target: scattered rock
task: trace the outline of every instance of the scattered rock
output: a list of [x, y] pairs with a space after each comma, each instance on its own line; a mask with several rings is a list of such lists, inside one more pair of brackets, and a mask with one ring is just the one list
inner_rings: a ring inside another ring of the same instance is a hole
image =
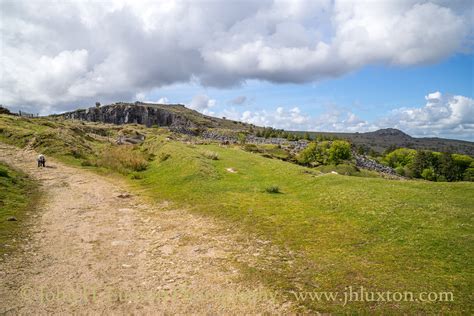
[[366, 157], [353, 152], [353, 156], [355, 157], [356, 161], [356, 165], [357, 167], [375, 171], [391, 175], [397, 175], [396, 171], [392, 168], [383, 165], [374, 160], [370, 159]]
[[132, 196], [128, 193], [122, 193], [116, 196], [119, 198], [129, 198]]
[[331, 174], [336, 174], [337, 176], [338, 172], [334, 171], [331, 171]]
[[17, 218], [13, 216], [11, 216], [7, 218], [7, 221], [17, 221]]
[[122, 264], [122, 267], [125, 268], [131, 268], [132, 266], [133, 265], [126, 264]]
[[226, 172], [227, 171], [231, 173], [237, 173], [237, 171], [235, 169], [231, 168], [226, 168]]

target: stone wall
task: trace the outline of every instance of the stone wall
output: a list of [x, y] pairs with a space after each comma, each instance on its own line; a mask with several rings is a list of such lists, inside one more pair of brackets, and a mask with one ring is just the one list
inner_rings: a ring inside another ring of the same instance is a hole
[[357, 167], [375, 171], [384, 173], [392, 175], [397, 175], [397, 174], [393, 168], [386, 166], [383, 165], [373, 160], [366, 157], [353, 152], [353, 157], [355, 158]]

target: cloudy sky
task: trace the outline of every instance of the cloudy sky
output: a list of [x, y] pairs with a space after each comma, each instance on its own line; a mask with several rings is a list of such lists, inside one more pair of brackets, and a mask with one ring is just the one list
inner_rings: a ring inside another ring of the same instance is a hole
[[385, 127], [395, 127], [416, 136], [435, 136], [474, 140], [474, 99], [473, 76], [474, 10], [472, 1], [441, 0], [437, 1], [404, 0], [310, 1], [271, 0], [249, 1], [138, 1], [134, 0], [96, 1], [0, 0], [0, 103], [12, 109], [44, 114], [54, 113], [91, 105], [98, 101], [102, 103], [137, 100], [164, 103], [181, 103], [206, 114], [242, 120], [262, 125], [295, 130], [344, 131], [367, 131]]

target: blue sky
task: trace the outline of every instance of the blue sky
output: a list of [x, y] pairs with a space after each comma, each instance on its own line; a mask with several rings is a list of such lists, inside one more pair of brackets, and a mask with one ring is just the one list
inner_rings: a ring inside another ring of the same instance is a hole
[[[301, 111], [310, 116], [316, 117], [335, 108], [354, 113], [363, 120], [372, 121], [385, 117], [389, 111], [401, 108], [421, 108], [427, 103], [425, 96], [438, 90], [444, 95], [460, 95], [470, 98], [474, 98], [473, 74], [473, 54], [457, 53], [437, 63], [411, 66], [403, 66], [370, 65], [339, 77], [301, 84], [277, 84], [264, 81], [250, 80], [238, 86], [229, 88], [207, 88], [197, 84], [177, 84], [153, 90], [144, 96], [144, 100], [157, 101], [161, 99], [171, 103], [191, 104], [193, 95], [205, 95], [216, 102], [209, 110], [210, 114], [218, 116], [225, 115], [227, 109], [232, 108], [239, 113], [247, 111], [271, 111], [277, 107], [290, 108], [298, 107]], [[231, 102], [240, 97], [245, 97], [245, 102], [237, 105]], [[472, 140], [472, 135], [468, 134], [457, 138]], [[317, 125], [312, 130], [320, 130]]]
[[291, 130], [362, 132], [387, 127], [398, 128], [414, 136], [432, 136], [474, 140], [473, 44], [474, 34], [473, 3], [469, 0], [261, 0], [209, 1], [193, 0], [107, 0], [96, 2], [73, 0], [58, 3], [54, 1], [0, 0], [1, 42], [0, 67], [0, 103], [15, 111], [20, 110], [46, 115], [94, 105], [96, 101], [106, 104], [121, 101], [145, 101], [167, 103], [180, 103], [208, 115], [223, 116], [256, 124]]

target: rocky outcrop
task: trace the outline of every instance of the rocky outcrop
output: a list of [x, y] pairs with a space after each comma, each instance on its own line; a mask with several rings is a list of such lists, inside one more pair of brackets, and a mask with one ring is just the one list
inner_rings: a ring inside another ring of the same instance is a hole
[[10, 115], [12, 114], [9, 109], [6, 108], [1, 105], [0, 106], [0, 114], [5, 114]]
[[356, 165], [357, 167], [375, 171], [387, 174], [393, 175], [397, 175], [397, 174], [394, 169], [387, 166], [385, 166], [373, 160], [366, 157], [353, 152], [353, 155], [356, 161]]
[[[149, 127], [156, 125], [159, 126], [165, 126], [175, 128], [184, 128], [188, 129], [196, 127], [195, 124], [185, 117], [171, 110], [168, 110], [162, 107], [156, 107], [137, 102], [133, 104], [127, 103], [119, 103], [103, 106], [69, 112], [62, 114], [63, 118], [70, 119], [117, 124], [129, 124], [133, 123], [145, 125]], [[181, 105], [168, 105], [171, 107], [176, 107]]]

